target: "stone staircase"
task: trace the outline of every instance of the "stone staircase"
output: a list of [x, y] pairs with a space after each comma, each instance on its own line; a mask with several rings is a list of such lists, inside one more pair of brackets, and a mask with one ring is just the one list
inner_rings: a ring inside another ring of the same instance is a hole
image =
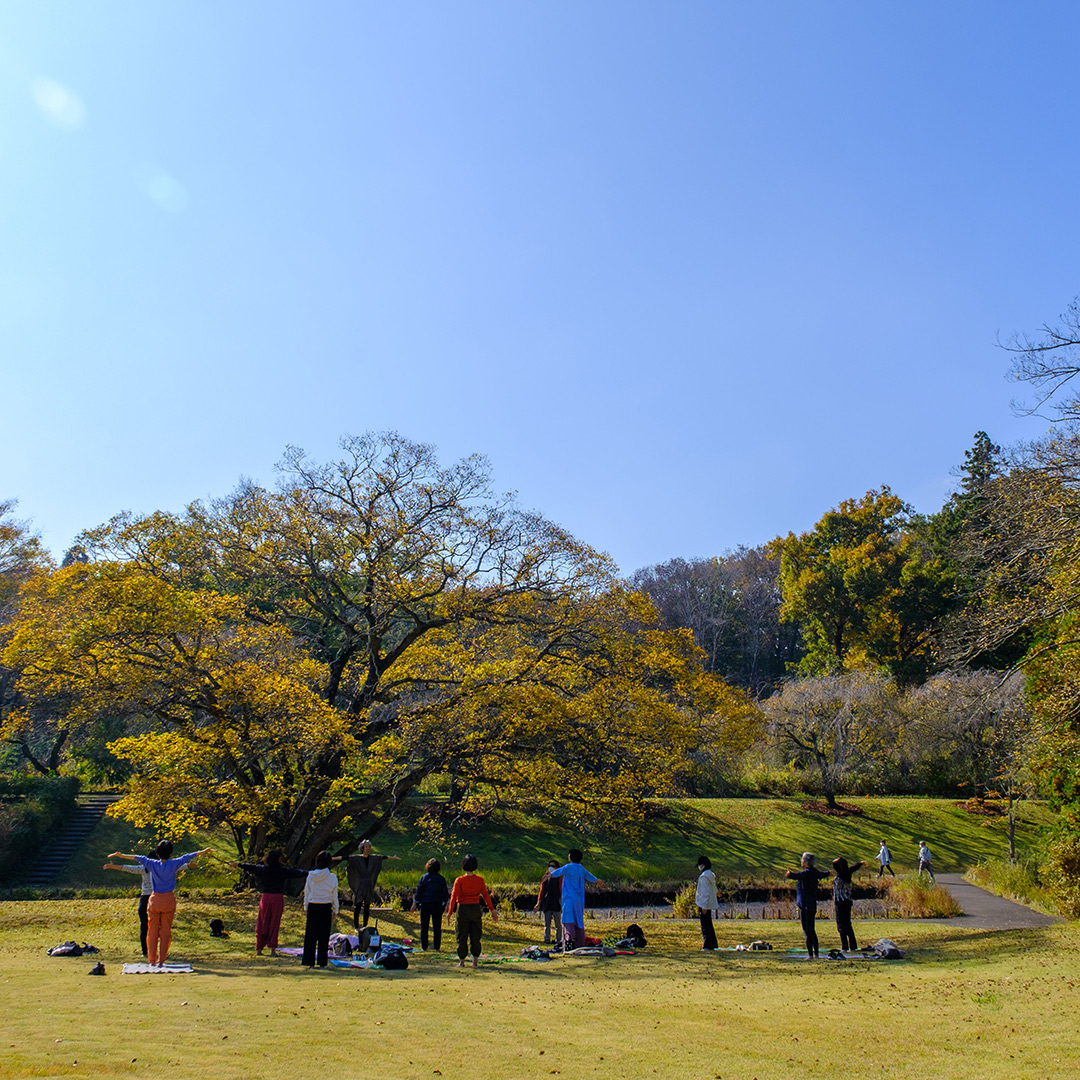
[[55, 839], [43, 850], [20, 881], [20, 886], [47, 887], [81, 846], [104, 815], [108, 807], [119, 799], [119, 795], [87, 795], [79, 798], [75, 809]]

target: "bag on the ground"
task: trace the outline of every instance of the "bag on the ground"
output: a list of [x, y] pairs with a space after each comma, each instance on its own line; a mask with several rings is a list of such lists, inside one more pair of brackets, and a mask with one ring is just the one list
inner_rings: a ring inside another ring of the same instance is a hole
[[522, 949], [520, 955], [523, 958], [533, 960], [550, 960], [552, 949], [545, 950], [538, 946], [534, 945]]
[[77, 957], [83, 955], [85, 950], [75, 941], [68, 941], [51, 948], [47, 951], [47, 955], [52, 956], [73, 956]]
[[102, 976], [106, 974], [105, 965], [100, 961], [92, 968], [91, 968], [88, 974], [96, 976]]
[[408, 968], [408, 958], [403, 949], [394, 945], [387, 944], [380, 947], [376, 954], [373, 962], [376, 966], [380, 966], [387, 970], [400, 970]]
[[219, 918], [211, 919], [209, 923], [211, 936], [221, 938], [226, 938], [230, 936], [224, 928], [224, 922]]
[[338, 956], [347, 956], [351, 955], [353, 951], [349, 936], [338, 933], [332, 933], [329, 939], [329, 951], [331, 955]]
[[878, 940], [873, 946], [873, 951], [880, 957], [888, 959], [899, 959], [904, 957], [903, 951], [898, 948], [892, 940], [883, 938]]
[[627, 929], [626, 934], [621, 944], [625, 943], [628, 947], [637, 948], [643, 948], [647, 946], [647, 940], [641, 927], [637, 924], [630, 924]]

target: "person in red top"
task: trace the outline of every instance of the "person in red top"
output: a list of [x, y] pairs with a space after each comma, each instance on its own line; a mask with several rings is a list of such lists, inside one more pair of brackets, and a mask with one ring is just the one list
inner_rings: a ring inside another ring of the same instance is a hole
[[482, 910], [480, 904], [482, 898], [495, 922], [499, 921], [497, 913], [482, 877], [477, 875], [478, 860], [474, 854], [466, 854], [462, 863], [464, 875], [455, 879], [447, 908], [447, 918], [448, 926], [451, 914], [457, 911], [456, 935], [459, 968], [464, 967], [466, 953], [472, 954], [472, 965], [475, 969], [478, 965], [482, 927]]

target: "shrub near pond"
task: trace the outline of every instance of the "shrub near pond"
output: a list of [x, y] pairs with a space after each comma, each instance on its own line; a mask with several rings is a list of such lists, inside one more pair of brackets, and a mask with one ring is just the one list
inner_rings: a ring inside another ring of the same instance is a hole
[[887, 892], [887, 904], [894, 917], [905, 918], [949, 918], [963, 914], [961, 907], [947, 890], [920, 876], [899, 877], [890, 881]]

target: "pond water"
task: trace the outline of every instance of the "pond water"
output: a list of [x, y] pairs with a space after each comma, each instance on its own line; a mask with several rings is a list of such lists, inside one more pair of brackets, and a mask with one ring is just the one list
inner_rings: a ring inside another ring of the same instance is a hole
[[[758, 921], [775, 919], [798, 920], [798, 913], [793, 901], [770, 900], [765, 902], [721, 903], [719, 909], [721, 920], [749, 920]], [[671, 918], [673, 909], [671, 905], [587, 908], [586, 918], [628, 923], [660, 918]], [[853, 918], [870, 919], [881, 919], [898, 917], [895, 908], [878, 899], [860, 899], [853, 902]], [[818, 918], [830, 920], [834, 918], [832, 901], [823, 901], [818, 904]], [[540, 915], [529, 912], [530, 918], [540, 919]]]

